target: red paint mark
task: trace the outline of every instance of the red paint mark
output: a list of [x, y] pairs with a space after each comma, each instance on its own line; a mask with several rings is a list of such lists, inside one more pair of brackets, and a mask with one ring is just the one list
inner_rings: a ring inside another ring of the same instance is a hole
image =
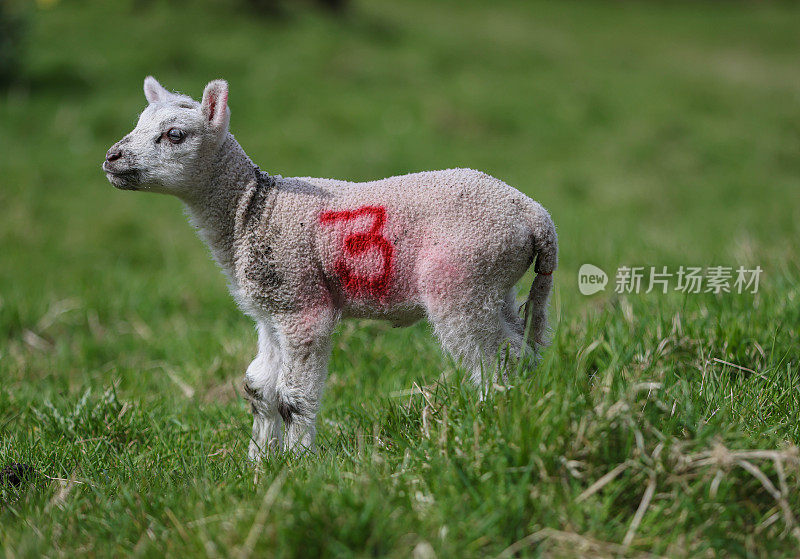
[[363, 296], [372, 297], [380, 300], [385, 298], [388, 294], [390, 281], [394, 271], [394, 248], [388, 239], [384, 237], [382, 231], [386, 222], [386, 209], [381, 206], [365, 206], [354, 210], [334, 211], [324, 211], [319, 216], [320, 223], [328, 225], [341, 221], [351, 221], [363, 216], [372, 216], [374, 220], [369, 231], [347, 235], [343, 240], [343, 248], [345, 253], [350, 256], [358, 256], [373, 248], [377, 249], [380, 253], [382, 258], [382, 269], [377, 275], [365, 276], [357, 274], [352, 267], [348, 265], [344, 258], [338, 259], [334, 267], [335, 271], [340, 278], [346, 290], [354, 296]]

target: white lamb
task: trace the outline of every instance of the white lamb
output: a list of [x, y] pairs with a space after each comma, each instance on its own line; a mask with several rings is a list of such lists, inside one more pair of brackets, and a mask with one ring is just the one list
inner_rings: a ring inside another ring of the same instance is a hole
[[[109, 150], [102, 167], [111, 183], [119, 189], [152, 191], [175, 195], [186, 204], [192, 221], [230, 281], [230, 291], [245, 313], [257, 322], [260, 351], [246, 371], [244, 386], [255, 417], [249, 455], [255, 461], [272, 449], [313, 449], [316, 417], [325, 382], [333, 329], [341, 317], [364, 317], [390, 320], [395, 326], [407, 326], [426, 316], [444, 348], [469, 371], [482, 393], [509, 370], [512, 361], [545, 342], [547, 303], [557, 262], [557, 235], [549, 214], [541, 205], [496, 178], [468, 169], [423, 172], [362, 183], [319, 178], [283, 178], [260, 171], [229, 132], [228, 86], [224, 80], [212, 81], [206, 86], [201, 103], [166, 90], [152, 77], [145, 78], [144, 91], [149, 104], [133, 130]], [[524, 320], [517, 314], [514, 286], [535, 258], [537, 274], [526, 303]]]

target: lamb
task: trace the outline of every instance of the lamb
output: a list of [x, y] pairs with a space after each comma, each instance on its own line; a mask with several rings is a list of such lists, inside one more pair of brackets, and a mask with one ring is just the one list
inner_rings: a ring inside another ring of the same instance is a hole
[[[169, 193], [183, 200], [191, 220], [229, 280], [230, 291], [242, 310], [257, 323], [258, 353], [245, 372], [244, 388], [255, 420], [248, 455], [255, 462], [271, 452], [314, 450], [316, 418], [327, 374], [332, 331], [340, 318], [357, 317], [389, 320], [394, 326], [406, 326], [426, 317], [443, 347], [468, 370], [481, 395], [525, 356], [535, 357], [546, 341], [548, 299], [557, 262], [557, 235], [549, 213], [538, 203], [499, 180], [470, 168], [423, 172], [360, 183], [321, 178], [286, 178], [259, 170], [229, 131], [228, 83], [218, 79], [207, 84], [200, 103], [187, 96], [168, 91], [151, 76], [143, 81], [147, 105], [133, 130], [110, 148], [101, 167], [117, 189]], [[536, 275], [520, 318], [513, 287], [534, 261]]]

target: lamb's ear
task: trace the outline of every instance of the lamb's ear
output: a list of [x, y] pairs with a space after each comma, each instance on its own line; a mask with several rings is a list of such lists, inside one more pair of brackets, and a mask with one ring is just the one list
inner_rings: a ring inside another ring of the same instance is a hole
[[171, 93], [167, 90], [152, 76], [147, 76], [144, 81], [144, 93], [147, 100], [150, 104], [161, 101], [165, 101], [166, 99]]
[[229, 120], [228, 97], [228, 85], [226, 81], [222, 80], [215, 80], [208, 83], [204, 91], [201, 104], [201, 112], [211, 127], [223, 131], [227, 130]]

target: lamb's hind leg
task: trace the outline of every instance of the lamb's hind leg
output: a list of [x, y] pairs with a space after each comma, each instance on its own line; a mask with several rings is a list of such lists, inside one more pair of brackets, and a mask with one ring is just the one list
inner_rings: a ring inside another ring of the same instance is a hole
[[494, 382], [507, 379], [507, 372], [522, 355], [524, 342], [518, 324], [510, 321], [506, 316], [505, 298], [496, 294], [479, 294], [466, 298], [454, 294], [450, 300], [441, 300], [428, 305], [428, 315], [437, 336], [445, 349], [470, 372], [472, 380], [480, 390], [483, 398]]
[[516, 300], [517, 292], [513, 286], [507, 293], [504, 301], [502, 310], [504, 319], [507, 327], [515, 336], [519, 336], [519, 344], [524, 345], [523, 341], [525, 324], [523, 319], [519, 311], [519, 305]]
[[259, 351], [257, 356], [249, 366], [245, 375], [244, 388], [246, 396], [250, 402], [254, 418], [253, 429], [248, 455], [251, 460], [258, 461], [266, 454], [281, 448], [282, 423], [278, 408], [278, 401], [276, 387], [278, 376], [281, 369], [281, 354], [277, 336], [272, 322], [262, 321], [258, 323], [259, 343]]

